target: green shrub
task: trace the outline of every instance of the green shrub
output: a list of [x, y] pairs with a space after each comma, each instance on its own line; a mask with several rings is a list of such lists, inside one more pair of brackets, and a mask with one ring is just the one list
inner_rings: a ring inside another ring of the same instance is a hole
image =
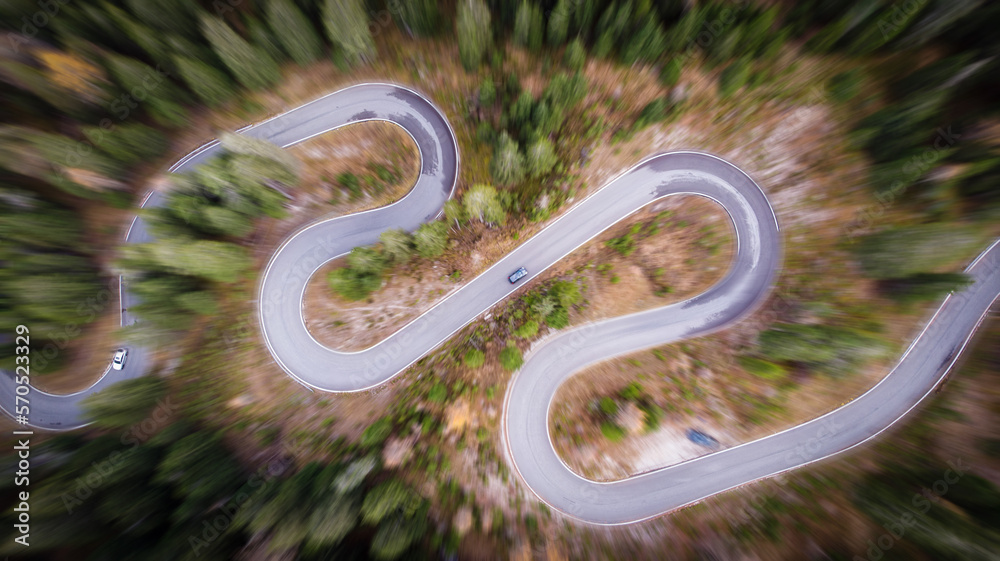
[[337, 182], [342, 187], [349, 191], [351, 200], [357, 199], [361, 194], [360, 181], [356, 175], [345, 171], [337, 176]]
[[748, 356], [741, 356], [739, 359], [740, 365], [748, 372], [763, 379], [772, 380], [776, 380], [783, 379], [787, 372], [785, 368], [780, 365], [759, 358]]
[[545, 317], [546, 324], [555, 329], [562, 329], [569, 325], [568, 311], [562, 307], [558, 307]]
[[497, 94], [495, 84], [491, 78], [487, 77], [481, 82], [479, 93], [479, 100], [481, 105], [485, 107], [492, 106], [495, 102], [497, 98]]
[[393, 427], [390, 417], [383, 417], [366, 428], [363, 432], [360, 439], [360, 445], [365, 448], [373, 448], [381, 445], [388, 437], [391, 433]]
[[630, 256], [636, 249], [636, 244], [632, 234], [626, 234], [626, 235], [606, 241], [604, 245], [616, 251], [623, 256]]
[[948, 293], [963, 288], [973, 282], [967, 274], [961, 273], [919, 273], [908, 277], [893, 279], [887, 279], [881, 282], [879, 287], [882, 292], [895, 301], [904, 305], [910, 305], [922, 302], [941, 300]]
[[268, 446], [275, 442], [275, 441], [280, 434], [280, 427], [272, 426], [263, 428], [257, 431], [256, 434], [259, 440], [261, 446]]
[[617, 414], [618, 410], [617, 404], [613, 398], [606, 396], [599, 401], [599, 408], [602, 413], [607, 416], [613, 416]]
[[353, 268], [345, 267], [332, 270], [328, 276], [328, 282], [332, 291], [345, 299], [353, 301], [364, 300], [373, 292], [381, 287], [382, 281], [381, 273], [362, 272]]
[[827, 83], [827, 90], [831, 98], [838, 103], [843, 103], [851, 100], [859, 94], [862, 86], [862, 76], [859, 70], [853, 68], [853, 70], [842, 72], [832, 77]]
[[624, 439], [626, 433], [623, 428], [610, 421], [601, 422], [600, 428], [603, 435], [612, 442], [619, 442]]
[[748, 60], [744, 59], [738, 59], [729, 65], [720, 73], [719, 80], [719, 90], [722, 97], [728, 97], [734, 93], [746, 84], [750, 76], [750, 66]]
[[538, 322], [533, 320], [529, 320], [523, 324], [515, 330], [515, 335], [521, 338], [529, 338], [534, 336], [538, 333], [539, 326]]
[[521, 367], [523, 363], [523, 358], [519, 349], [513, 345], [509, 345], [499, 353], [499, 359], [503, 368], [509, 371], [514, 371]]
[[428, 400], [434, 403], [442, 403], [448, 398], [448, 391], [446, 386], [442, 383], [438, 382], [431, 388], [427, 396]]
[[578, 71], [582, 69], [585, 64], [587, 54], [582, 40], [578, 37], [569, 43], [564, 53], [563, 64], [570, 69], [574, 71]]
[[646, 432], [652, 432], [659, 428], [660, 423], [664, 413], [663, 409], [656, 405], [651, 403], [640, 407], [644, 414], [644, 426]]
[[626, 401], [639, 401], [645, 394], [644, 388], [637, 382], [632, 382], [619, 391], [619, 396]]
[[470, 349], [465, 354], [463, 361], [466, 367], [471, 368], [479, 368], [485, 363], [485, 356], [482, 350], [475, 349]]
[[634, 124], [634, 128], [637, 130], [644, 128], [656, 122], [665, 120], [671, 113], [673, 106], [667, 98], [663, 97], [659, 97], [647, 104], [640, 113]]
[[660, 80], [663, 85], [670, 87], [674, 86], [679, 82], [681, 75], [682, 67], [678, 59], [672, 59], [665, 63], [660, 71]]
[[981, 233], [976, 227], [959, 225], [954, 223], [936, 223], [892, 228], [859, 239], [852, 248], [866, 276], [876, 279], [897, 279], [928, 272], [950, 264], [963, 257], [971, 257], [972, 253], [981, 243]]

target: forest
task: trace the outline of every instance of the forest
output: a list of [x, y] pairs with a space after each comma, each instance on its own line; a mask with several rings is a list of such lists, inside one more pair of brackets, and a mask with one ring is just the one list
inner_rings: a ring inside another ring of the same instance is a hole
[[[59, 349], [88, 330], [115, 296], [118, 275], [125, 274], [142, 302], [132, 311], [143, 320], [121, 333], [130, 344], [172, 343], [196, 331], [181, 369], [191, 372], [220, 359], [210, 349], [231, 320], [225, 313], [235, 290], [253, 277], [253, 239], [261, 219], [284, 216], [286, 193], [299, 187], [301, 162], [274, 145], [235, 134], [221, 135], [222, 154], [189, 174], [171, 174], [167, 205], [143, 212], [157, 240], [121, 248], [105, 246], [112, 232], [87, 230], [81, 215], [133, 209], [147, 190], [145, 184], [190, 148], [185, 131], [209, 111], [240, 106], [247, 92], [269, 91], [289, 69], [331, 60], [344, 75], [366, 69], [396, 38], [379, 33], [385, 25], [397, 28], [404, 40], [455, 45], [462, 68], [479, 86], [468, 94], [468, 119], [483, 150], [489, 182], [477, 182], [445, 206], [443, 217], [411, 233], [391, 229], [373, 246], [356, 248], [327, 279], [332, 290], [347, 300], [364, 301], [393, 267], [442, 255], [462, 225], [547, 221], [571, 198], [563, 188], [582, 149], [608, 135], [623, 140], [652, 124], [668, 122], [685, 109], [678, 99], [660, 98], [630, 118], [632, 125], [607, 132], [597, 124], [579, 133], [587, 84], [581, 70], [590, 59], [652, 68], [664, 86], [673, 87], [688, 65], [718, 70], [720, 97], [742, 96], [784, 50], [855, 65], [820, 87], [832, 103], [858, 108], [856, 121], [847, 123], [853, 148], [865, 157], [872, 204], [841, 241], [867, 279], [902, 307], [932, 303], [970, 282], [961, 272], [941, 272], [941, 266], [985, 246], [1000, 215], [1000, 145], [996, 141], [1000, 83], [1000, 4], [977, 0], [805, 0], [793, 2], [649, 0], [121, 0], [94, 2], [6, 0], [0, 4], [0, 108], [0, 369], [14, 368], [15, 326], [26, 323], [47, 348]], [[32, 545], [27, 556], [6, 537], [0, 552], [17, 558], [156, 559], [453, 559], [461, 541], [447, 517], [434, 514], [466, 500], [454, 487], [416, 488], [381, 459], [389, 435], [428, 418], [420, 411], [392, 411], [351, 440], [343, 439], [325, 447], [335, 461], [301, 461], [283, 454], [264, 437], [253, 454], [235, 447], [204, 412], [206, 397], [167, 377], [151, 376], [118, 384], [85, 403], [94, 424], [82, 431], [45, 436], [32, 450]], [[833, 372], [851, 367], [880, 345], [875, 329], [833, 320], [808, 324], [776, 323], [761, 333], [758, 349], [741, 360], [764, 375], [804, 368]], [[985, 478], [963, 477], [948, 509], [939, 509], [906, 537], [929, 559], [989, 559], [1000, 551], [996, 529], [1000, 491]], [[859, 509], [874, 520], [896, 515], [913, 494], [908, 482], [925, 480], [944, 460], [933, 457], [926, 467], [887, 465], [849, 491]], [[574, 285], [552, 284], [529, 320], [565, 327], [567, 310], [581, 300]], [[545, 58], [551, 66], [537, 96], [505, 63], [509, 46]], [[12, 468], [5, 458], [0, 479], [6, 523], [15, 519]], [[37, 376], [66, 366], [63, 352], [35, 360]], [[504, 521], [476, 511], [477, 522], [502, 541]], [[860, 105], [860, 92], [875, 83], [887, 93], [876, 104]], [[504, 362], [516, 369], [522, 357], [515, 347]], [[345, 192], [358, 190], [357, 178], [342, 177]], [[472, 352], [463, 359], [475, 368], [484, 358]], [[149, 417], [163, 420], [146, 431]]]

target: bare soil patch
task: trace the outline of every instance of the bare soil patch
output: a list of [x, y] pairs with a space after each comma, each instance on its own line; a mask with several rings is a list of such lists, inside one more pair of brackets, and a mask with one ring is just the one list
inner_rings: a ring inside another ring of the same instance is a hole
[[357, 351], [370, 347], [389, 336], [424, 312], [458, 287], [436, 264], [429, 264], [430, 270], [409, 274], [388, 275], [375, 295], [365, 300], [355, 302], [342, 298], [331, 290], [327, 281], [330, 270], [346, 266], [346, 259], [340, 258], [326, 264], [315, 273], [307, 286], [303, 311], [307, 329], [320, 342], [329, 347], [346, 351]]

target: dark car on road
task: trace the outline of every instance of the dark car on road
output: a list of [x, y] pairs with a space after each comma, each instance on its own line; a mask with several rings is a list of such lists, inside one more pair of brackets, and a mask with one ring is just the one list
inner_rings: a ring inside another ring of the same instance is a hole
[[716, 439], [700, 431], [693, 429], [688, 429], [687, 436], [689, 440], [699, 445], [711, 448], [714, 448], [718, 447], [719, 443]]
[[521, 267], [518, 269], [508, 277], [511, 284], [515, 283], [522, 278], [529, 274], [525, 267]]

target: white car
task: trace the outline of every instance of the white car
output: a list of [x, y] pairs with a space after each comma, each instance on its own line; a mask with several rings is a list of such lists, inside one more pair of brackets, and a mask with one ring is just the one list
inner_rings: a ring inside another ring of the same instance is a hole
[[112, 364], [112, 368], [116, 370], [122, 370], [124, 366], [128, 353], [127, 349], [122, 348], [117, 350], [114, 355]]

